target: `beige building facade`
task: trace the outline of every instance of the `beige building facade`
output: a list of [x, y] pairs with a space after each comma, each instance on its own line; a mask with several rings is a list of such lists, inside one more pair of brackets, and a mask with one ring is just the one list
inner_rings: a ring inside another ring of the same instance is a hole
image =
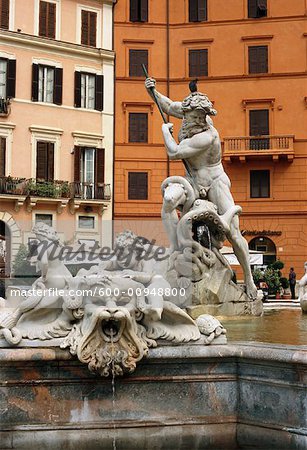
[[35, 223], [44, 222], [54, 226], [63, 240], [71, 242], [97, 242], [101, 245], [111, 244], [113, 161], [113, 137], [114, 57], [112, 37], [113, 17], [113, 1], [83, 0], [28, 0], [24, 2], [16, 0], [3, 0], [0, 4], [0, 173], [0, 229], [2, 253], [2, 266], [5, 255], [7, 275], [11, 272], [15, 256], [21, 244], [28, 245], [33, 237], [31, 230]]

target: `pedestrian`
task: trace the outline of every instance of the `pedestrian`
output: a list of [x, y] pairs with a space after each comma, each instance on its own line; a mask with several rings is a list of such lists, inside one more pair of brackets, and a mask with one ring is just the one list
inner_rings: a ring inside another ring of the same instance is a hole
[[291, 299], [295, 299], [295, 294], [296, 278], [296, 274], [293, 267], [290, 268], [289, 277], [289, 281], [291, 293]]

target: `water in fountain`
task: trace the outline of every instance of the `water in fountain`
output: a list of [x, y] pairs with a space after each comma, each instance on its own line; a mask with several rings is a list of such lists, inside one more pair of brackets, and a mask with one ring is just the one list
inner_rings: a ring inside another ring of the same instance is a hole
[[212, 250], [212, 245], [209, 227], [205, 224], [202, 224], [197, 226], [196, 236], [198, 243], [199, 241], [202, 245], [210, 250]]
[[207, 225], [204, 226], [207, 234], [208, 240], [208, 248], [211, 252], [212, 249], [212, 247], [211, 238], [210, 231]]
[[115, 413], [115, 395], [116, 391], [115, 384], [115, 355], [114, 340], [114, 336], [116, 332], [111, 326], [110, 331], [111, 351], [111, 362], [112, 382], [112, 401], [113, 421], [113, 428], [114, 432], [113, 439], [112, 445], [113, 443], [113, 450], [117, 450], [116, 443], [116, 434]]

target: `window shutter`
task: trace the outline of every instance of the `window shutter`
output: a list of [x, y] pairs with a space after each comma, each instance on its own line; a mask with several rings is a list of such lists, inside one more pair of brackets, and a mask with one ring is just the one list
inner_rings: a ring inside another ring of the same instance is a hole
[[268, 170], [254, 170], [250, 172], [250, 194], [251, 198], [268, 198], [270, 195], [270, 171]]
[[81, 44], [83, 45], [87, 45], [96, 47], [97, 43], [96, 41], [97, 35], [97, 14], [94, 12], [83, 10], [82, 9], [81, 16]]
[[197, 50], [189, 50], [189, 77], [198, 76], [198, 65]]
[[36, 166], [36, 178], [39, 179], [43, 180], [47, 180], [48, 176], [48, 143], [46, 142], [38, 141], [37, 144]]
[[266, 17], [267, 15], [267, 0], [257, 0], [257, 11], [258, 17]]
[[47, 37], [55, 39], [56, 31], [56, 4], [54, 3], [48, 2], [48, 6], [47, 11], [48, 11], [47, 20], [47, 33], [46, 35]]
[[189, 75], [190, 77], [201, 76], [208, 76], [208, 53], [207, 49], [204, 49], [200, 50], [189, 50]]
[[135, 76], [140, 77], [144, 76], [142, 68], [143, 63], [148, 71], [148, 50], [136, 50], [130, 49], [129, 52], [129, 76]]
[[32, 101], [38, 101], [39, 83], [39, 65], [37, 64], [32, 64]]
[[75, 73], [75, 79], [74, 102], [74, 106], [79, 108], [80, 106], [81, 108], [81, 72], [77, 71]]
[[12, 59], [8, 59], [10, 60], [7, 60], [7, 97], [15, 98], [16, 76], [16, 60]]
[[256, 171], [251, 171], [250, 176], [250, 194], [251, 198], [255, 198], [259, 197], [260, 189], [260, 181], [258, 176], [257, 175]]
[[268, 47], [266, 46], [252, 46], [248, 48], [249, 60], [249, 72], [250, 74], [255, 73], [267, 73], [268, 71]]
[[199, 76], [208, 76], [208, 52], [205, 48], [204, 50], [199, 50]]
[[103, 75], [96, 75], [95, 80], [95, 109], [99, 111], [102, 111], [103, 109], [103, 81], [104, 79]]
[[263, 109], [265, 110], [250, 110], [250, 136], [254, 136], [269, 135], [269, 110]]
[[148, 114], [146, 113], [129, 113], [129, 142], [140, 142], [147, 143], [148, 141]]
[[4, 29], [9, 29], [9, 0], [0, 0], [0, 27]]
[[128, 175], [128, 199], [131, 200], [147, 200], [148, 198], [148, 173], [146, 172], [129, 172]]
[[267, 73], [268, 71], [268, 47], [266, 46], [260, 46], [258, 47], [258, 51], [259, 69], [260, 73]]
[[197, 22], [198, 20], [198, 0], [189, 0], [189, 21], [192, 22]]
[[148, 20], [148, 0], [140, 0], [140, 21], [143, 22], [147, 22]]
[[258, 55], [257, 51], [257, 47], [250, 47], [248, 48], [249, 62], [249, 72], [250, 74], [255, 73], [257, 73], [258, 65], [258, 61], [257, 57]]
[[207, 0], [198, 0], [198, 21], [206, 21], [207, 19]]
[[89, 15], [89, 22], [90, 20], [89, 29], [89, 43], [88, 45], [95, 47], [97, 46], [97, 14], [93, 12], [90, 12]]
[[262, 171], [262, 174], [260, 184], [261, 191], [260, 192], [261, 197], [262, 197], [266, 198], [270, 196], [270, 172], [268, 171]]
[[54, 144], [52, 143], [47, 143], [47, 180], [49, 181], [53, 181], [54, 179]]
[[105, 162], [105, 149], [101, 148], [97, 148], [96, 150], [95, 169], [95, 173], [96, 183], [104, 183]]
[[130, 20], [131, 22], [135, 22], [139, 20], [139, 7], [138, 9], [139, 0], [130, 0]]
[[88, 11], [82, 10], [81, 13], [81, 44], [83, 45], [87, 45], [88, 43], [88, 27], [89, 29], [88, 22]]
[[248, 17], [251, 18], [256, 18], [257, 16], [257, 12], [258, 8], [257, 4], [257, 0], [248, 0]]
[[55, 68], [54, 88], [54, 96], [53, 94], [54, 102], [55, 104], [60, 105], [62, 104], [62, 96], [63, 76], [63, 69], [61, 68]]
[[3, 177], [5, 176], [5, 171], [6, 153], [6, 139], [2, 137], [0, 139], [0, 176]]
[[79, 146], [75, 146], [74, 149], [74, 181], [76, 182], [80, 182], [81, 180], [81, 147]]
[[47, 2], [45, 1], [40, 1], [39, 8], [39, 35], [42, 36], [47, 36]]

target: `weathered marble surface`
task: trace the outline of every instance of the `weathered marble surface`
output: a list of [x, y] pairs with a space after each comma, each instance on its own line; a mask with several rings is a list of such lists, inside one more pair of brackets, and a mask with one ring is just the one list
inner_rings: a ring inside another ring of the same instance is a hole
[[300, 279], [298, 284], [299, 288], [299, 299], [301, 308], [303, 313], [307, 313], [307, 263], [306, 261], [304, 265], [305, 273], [301, 279]]
[[130, 375], [115, 381], [115, 408], [113, 408], [111, 380], [91, 375], [85, 366], [76, 361], [67, 351], [56, 348], [0, 349], [0, 398], [1, 448], [27, 449], [31, 448], [48, 449], [112, 449], [112, 440], [115, 432], [117, 449], [219, 449], [236, 449], [238, 444], [243, 447], [253, 445], [257, 448], [271, 449], [304, 450], [307, 444], [306, 410], [307, 347], [296, 348], [292, 347], [242, 343], [224, 346], [182, 345], [175, 346], [163, 345], [149, 351], [149, 356], [141, 361], [136, 371]]

